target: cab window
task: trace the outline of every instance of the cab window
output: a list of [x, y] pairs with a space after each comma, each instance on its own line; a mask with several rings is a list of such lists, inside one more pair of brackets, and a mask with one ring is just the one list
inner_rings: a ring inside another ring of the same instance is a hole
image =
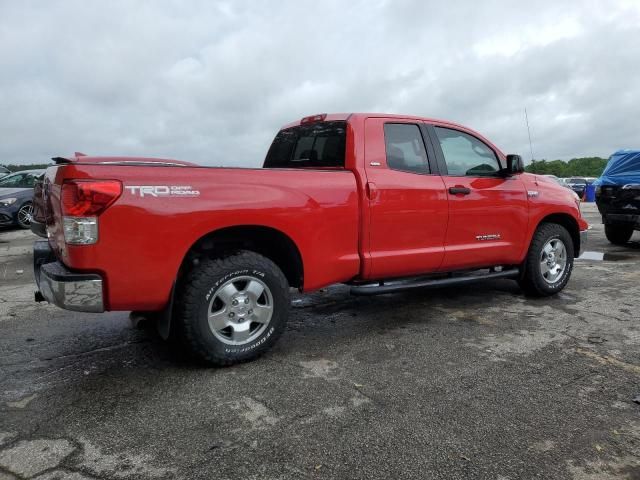
[[267, 154], [263, 167], [268, 168], [344, 168], [345, 164], [346, 138], [346, 121], [330, 121], [298, 126], [282, 130], [276, 136]]
[[430, 173], [428, 164], [427, 155], [423, 139], [418, 126], [414, 124], [388, 123], [384, 126], [387, 165], [390, 169], [422, 174]]
[[492, 149], [483, 142], [476, 138], [466, 133], [453, 129], [438, 127], [434, 127], [440, 144], [449, 176], [488, 176], [495, 175], [500, 169], [500, 165], [495, 153]]

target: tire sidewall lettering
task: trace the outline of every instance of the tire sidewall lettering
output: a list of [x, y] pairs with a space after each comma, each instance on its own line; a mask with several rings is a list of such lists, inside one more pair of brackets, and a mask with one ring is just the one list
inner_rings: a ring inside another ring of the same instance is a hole
[[219, 287], [231, 278], [238, 276], [258, 276], [261, 278], [265, 278], [265, 273], [257, 270], [241, 269], [226, 274], [213, 284], [211, 288], [207, 292], [204, 299], [208, 302]]
[[[565, 270], [563, 274], [557, 281], [552, 284], [547, 283], [542, 276], [542, 273], [538, 266], [538, 272], [541, 282], [543, 282], [543, 285], [551, 291], [559, 290], [563, 289], [572, 271], [573, 264], [573, 260], [569, 261], [567, 258], [567, 264]], [[568, 246], [566, 240], [561, 236], [563, 235], [555, 234], [549, 237], [544, 241], [543, 246], [549, 241], [554, 239], [561, 240], [568, 250]]]
[[[256, 277], [263, 281], [268, 282], [268, 277], [266, 272], [256, 269], [246, 268], [248, 269], [240, 269], [228, 272], [217, 280], [206, 292], [204, 298], [207, 305], [219, 287], [225, 283], [230, 279], [239, 276], [243, 276]], [[275, 326], [270, 324], [270, 327], [259, 337], [250, 344], [236, 346], [228, 345], [223, 345], [223, 350], [225, 354], [234, 355], [241, 355], [252, 351], [267, 342], [275, 331]], [[274, 310], [274, 316], [278, 314]]]
[[230, 354], [240, 354], [248, 352], [260, 346], [268, 340], [273, 333], [275, 329], [272, 325], [267, 331], [267, 332], [260, 337], [249, 345], [244, 346], [236, 348], [230, 347], [225, 347], [225, 353]]

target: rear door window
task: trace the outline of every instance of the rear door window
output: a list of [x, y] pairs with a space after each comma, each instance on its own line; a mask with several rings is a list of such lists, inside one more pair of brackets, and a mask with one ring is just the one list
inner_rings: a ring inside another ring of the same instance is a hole
[[264, 168], [344, 168], [345, 164], [346, 134], [346, 121], [332, 121], [299, 126], [281, 130], [274, 140], [267, 154], [264, 164]]
[[488, 176], [495, 175], [500, 169], [500, 165], [495, 153], [489, 146], [475, 137], [466, 133], [453, 129], [438, 127], [434, 127], [440, 144], [449, 176]]
[[387, 166], [391, 169], [414, 173], [425, 174], [430, 173], [426, 151], [423, 139], [418, 126], [414, 124], [394, 123], [386, 123], [384, 129]]

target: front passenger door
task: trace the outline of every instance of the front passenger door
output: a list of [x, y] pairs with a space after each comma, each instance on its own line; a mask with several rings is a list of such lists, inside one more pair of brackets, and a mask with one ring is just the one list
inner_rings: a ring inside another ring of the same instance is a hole
[[449, 219], [445, 245], [445, 254], [441, 270], [448, 271], [463, 268], [515, 264], [520, 263], [528, 225], [528, 200], [525, 186], [518, 176], [505, 177], [499, 173], [501, 166], [499, 158], [494, 149], [482, 140], [468, 132], [443, 126], [428, 126], [433, 141], [449, 201]]

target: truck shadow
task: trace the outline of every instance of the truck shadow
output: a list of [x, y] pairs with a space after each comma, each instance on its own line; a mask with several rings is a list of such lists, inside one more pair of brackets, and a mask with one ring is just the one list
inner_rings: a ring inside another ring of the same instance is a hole
[[[486, 319], [492, 309], [515, 310], [516, 317], [530, 321], [523, 306], [549, 303], [549, 299], [540, 299], [525, 297], [516, 282], [508, 280], [494, 280], [468, 287], [451, 287], [435, 289], [419, 289], [368, 297], [351, 296], [348, 286], [338, 285], [310, 294], [293, 294], [291, 311], [286, 330], [272, 351], [266, 353], [264, 359], [277, 357], [281, 360], [331, 351], [339, 351], [363, 336], [414, 330], [424, 332], [432, 327], [433, 321], [452, 320], [472, 326], [486, 325]], [[212, 368], [194, 359], [176, 342], [164, 342], [157, 335], [152, 324], [140, 334], [146, 338], [146, 361], [167, 362], [174, 367], [187, 369]]]

